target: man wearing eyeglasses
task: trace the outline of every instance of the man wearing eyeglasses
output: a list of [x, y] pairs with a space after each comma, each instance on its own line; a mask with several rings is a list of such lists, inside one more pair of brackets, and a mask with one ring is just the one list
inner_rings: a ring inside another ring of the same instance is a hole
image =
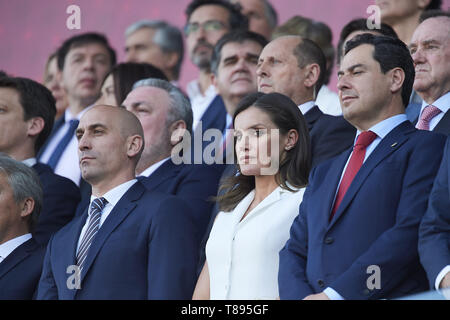
[[[211, 73], [210, 62], [214, 46], [222, 36], [230, 31], [240, 29], [248, 29], [248, 19], [240, 12], [240, 8], [224, 0], [193, 0], [186, 9], [187, 23], [184, 29], [185, 33], [188, 52], [192, 63], [198, 67], [200, 72], [198, 78], [189, 83], [187, 87], [187, 93], [191, 102], [193, 113], [193, 129], [198, 130], [202, 133], [208, 129], [213, 128], [223, 131], [226, 125], [226, 111], [222, 99], [217, 94], [214, 87], [211, 82]], [[201, 122], [201, 126], [197, 129], [197, 125]]]

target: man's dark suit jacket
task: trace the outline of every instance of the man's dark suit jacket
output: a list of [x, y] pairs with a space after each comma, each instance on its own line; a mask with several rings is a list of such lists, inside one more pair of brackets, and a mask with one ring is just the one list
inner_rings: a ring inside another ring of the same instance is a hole
[[316, 106], [304, 114], [305, 119], [307, 123], [311, 140], [312, 156], [312, 167], [343, 152], [352, 146], [355, 139], [356, 129], [351, 125], [341, 116], [333, 116], [325, 114]]
[[37, 288], [42, 269], [42, 265], [45, 253], [45, 247], [39, 245], [31, 238], [18, 247], [7, 256], [7, 258], [0, 263], [0, 300], [30, 300], [34, 298]]
[[39, 177], [43, 190], [43, 205], [35, 231], [33, 232], [33, 236], [38, 243], [46, 244], [52, 234], [71, 221], [75, 214], [77, 206], [80, 201], [80, 192], [77, 186], [70, 180], [53, 173], [50, 167], [42, 163], [38, 163], [33, 166]]
[[437, 276], [443, 268], [450, 264], [450, 188], [449, 184], [450, 178], [450, 137], [447, 141], [442, 162], [431, 192], [429, 200], [428, 209], [420, 225], [419, 244], [419, 250], [421, 261], [427, 273], [431, 288], [434, 289]]
[[[308, 186], [305, 192], [298, 217], [294, 220], [290, 233], [290, 238], [280, 253], [279, 285], [280, 299], [301, 299], [311, 294], [321, 292], [329, 286], [346, 299], [375, 299], [396, 297], [427, 290], [426, 274], [420, 264], [417, 247], [419, 224], [427, 208], [428, 197], [441, 160], [445, 136], [415, 129], [409, 121], [405, 121], [392, 130], [378, 145], [363, 164], [346, 193], [331, 223], [329, 219], [341, 175], [351, 152], [350, 150], [315, 167], [311, 173]], [[367, 285], [371, 280], [373, 266], [380, 268], [380, 290]]]
[[195, 227], [187, 207], [183, 201], [173, 196], [147, 190], [140, 182], [136, 182], [124, 195], [115, 206], [99, 230], [91, 245], [81, 274], [79, 290], [69, 288], [67, 284], [74, 275], [66, 272], [69, 266], [76, 264], [76, 250], [81, 230], [87, 220], [87, 208], [82, 216], [76, 218], [53, 236], [48, 243], [42, 274], [39, 285], [37, 299], [44, 299], [191, 299], [196, 280], [195, 268], [198, 257], [198, 240], [195, 235]]
[[204, 234], [209, 221], [211, 212], [214, 202], [211, 198], [216, 196], [217, 194], [219, 180], [222, 173], [223, 167], [218, 165], [194, 164], [185, 164], [175, 165], [170, 158], [165, 162], [147, 178], [143, 178], [140, 180], [148, 190], [161, 192], [174, 195], [183, 199], [190, 208], [194, 215], [200, 238]]

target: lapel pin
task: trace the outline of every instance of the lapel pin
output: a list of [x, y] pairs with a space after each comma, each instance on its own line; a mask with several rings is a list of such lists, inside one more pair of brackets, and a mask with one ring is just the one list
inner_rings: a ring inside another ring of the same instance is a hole
[[391, 147], [393, 148], [399, 143], [396, 142], [392, 144]]

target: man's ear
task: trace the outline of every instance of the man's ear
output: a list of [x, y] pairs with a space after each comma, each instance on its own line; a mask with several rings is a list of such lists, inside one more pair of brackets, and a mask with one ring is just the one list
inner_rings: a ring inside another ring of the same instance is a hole
[[314, 63], [307, 65], [304, 69], [305, 76], [304, 85], [309, 88], [313, 87], [316, 85], [320, 75], [320, 68], [318, 64]]
[[395, 68], [389, 71], [391, 74], [391, 88], [390, 86], [391, 92], [393, 92], [394, 93], [400, 90], [402, 90], [402, 88], [405, 78], [405, 74], [402, 68]]
[[24, 218], [30, 216], [33, 211], [35, 206], [35, 202], [33, 198], [29, 197], [22, 201], [20, 205], [21, 213], [21, 217]]
[[187, 126], [184, 120], [178, 120], [171, 124], [171, 125], [169, 129], [170, 137], [171, 135], [170, 141], [170, 145], [174, 146], [179, 143], [182, 139], [187, 129]]
[[139, 135], [132, 135], [127, 138], [128, 145], [127, 154], [128, 157], [131, 158], [135, 157], [141, 151], [144, 146], [143, 147], [144, 142], [143, 137]]
[[28, 136], [34, 137], [39, 135], [42, 131], [44, 129], [45, 123], [44, 119], [40, 117], [33, 117], [27, 121], [28, 125], [28, 129], [27, 132]]

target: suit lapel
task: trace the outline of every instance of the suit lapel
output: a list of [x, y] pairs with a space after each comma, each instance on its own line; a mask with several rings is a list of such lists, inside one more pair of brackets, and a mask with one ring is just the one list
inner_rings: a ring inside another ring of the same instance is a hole
[[54, 124], [51, 132], [49, 136], [44, 144], [40, 149], [36, 157], [39, 160], [42, 155], [44, 150], [47, 148], [48, 144], [54, 135], [58, 130], [65, 122], [65, 115], [63, 114], [60, 118], [56, 120]]
[[447, 111], [443, 117], [436, 126], [433, 131], [433, 132], [440, 133], [447, 135], [450, 135], [450, 111]]
[[145, 191], [145, 187], [138, 181], [128, 190], [115, 206], [99, 230], [92, 243], [85, 261], [81, 276], [81, 282], [89, 270], [97, 255], [105, 242], [109, 236], [131, 212], [137, 205], [135, 202], [140, 198]]
[[1, 278], [19, 263], [26, 258], [32, 253], [34, 249], [38, 247], [37, 243], [31, 238], [22, 244], [9, 254], [5, 260], [0, 263], [0, 278]]
[[340, 217], [351, 202], [364, 182], [376, 166], [389, 155], [399, 149], [399, 148], [408, 138], [407, 134], [415, 131], [410, 122], [404, 122], [395, 128], [383, 139], [364, 163], [356, 175], [337, 210], [333, 219], [327, 228], [330, 229]]
[[323, 114], [318, 107], [319, 106], [314, 106], [314, 107], [304, 114], [305, 119], [307, 122], [309, 132], [310, 131], [311, 131], [314, 125], [314, 124]]
[[217, 95], [208, 107], [201, 119], [202, 123], [202, 134], [207, 130], [212, 128], [220, 130], [222, 132], [224, 131], [226, 124], [226, 115], [227, 113], [222, 99], [220, 95]]

